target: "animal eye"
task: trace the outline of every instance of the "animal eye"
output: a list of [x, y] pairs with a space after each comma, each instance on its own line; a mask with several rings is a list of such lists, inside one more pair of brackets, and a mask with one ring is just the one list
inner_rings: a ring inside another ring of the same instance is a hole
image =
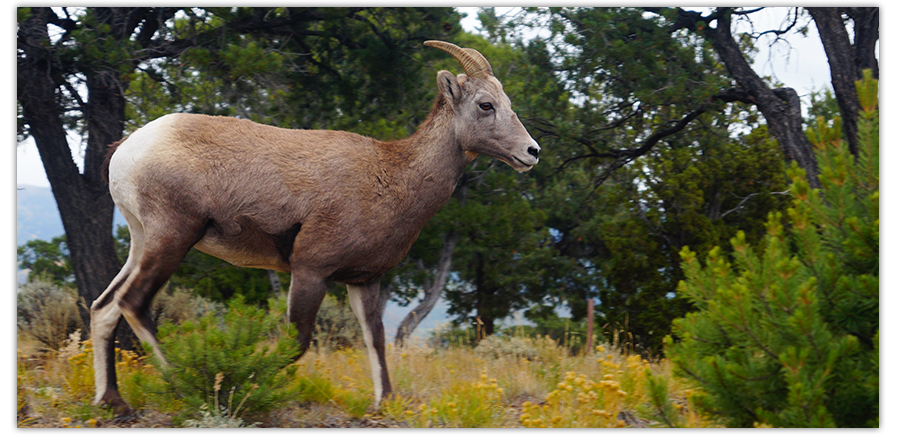
[[482, 110], [488, 111], [493, 109], [493, 105], [492, 104], [488, 102], [486, 102], [479, 104], [479, 106]]

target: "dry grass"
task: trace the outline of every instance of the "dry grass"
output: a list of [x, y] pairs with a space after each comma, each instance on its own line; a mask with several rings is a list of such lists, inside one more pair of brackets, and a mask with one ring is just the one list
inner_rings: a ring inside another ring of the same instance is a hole
[[[248, 413], [245, 424], [267, 427], [631, 427], [663, 426], [712, 427], [711, 423], [695, 411], [687, 398], [695, 390], [671, 374], [671, 366], [666, 360], [651, 362], [604, 344], [587, 355], [572, 356], [550, 339], [516, 340], [529, 346], [528, 354], [503, 353], [504, 349], [477, 350], [460, 346], [438, 349], [417, 345], [400, 348], [389, 345], [386, 354], [395, 394], [375, 410], [371, 409], [373, 389], [366, 352], [358, 348], [312, 350], [298, 361], [297, 382], [302, 391], [295, 401], [260, 418]], [[42, 354], [20, 354], [30, 349], [21, 338], [18, 361], [17, 416], [19, 427], [163, 427], [180, 426], [187, 421], [167, 399], [142, 392], [134, 377], [157, 373], [144, 359], [130, 352], [119, 352], [118, 373], [124, 398], [139, 411], [135, 419], [115, 419], [110, 411], [92, 405], [93, 379], [90, 342], [81, 342], [73, 335], [57, 352]], [[661, 408], [653, 403], [646, 388], [648, 374], [668, 382]]]
[[[333, 427], [646, 427], [659, 426], [706, 427], [714, 426], [694, 410], [689, 397], [695, 390], [673, 375], [668, 361], [648, 361], [628, 352], [627, 343], [603, 344], [585, 354], [571, 355], [567, 337], [563, 347], [547, 337], [489, 337], [473, 349], [459, 340], [450, 342], [451, 346], [438, 348], [414, 341], [403, 348], [387, 345], [387, 361], [394, 392], [377, 409], [373, 408], [373, 388], [366, 351], [352, 342], [361, 338], [335, 329], [350, 326], [337, 303], [322, 304], [329, 318], [321, 321], [316, 347], [297, 361], [297, 371], [289, 384], [298, 388], [298, 396], [271, 413], [250, 413], [245, 409], [228, 417], [217, 417], [217, 411], [193, 413], [172, 394], [153, 393], [145, 383], [158, 381], [161, 375], [146, 359], [133, 352], [116, 350], [118, 383], [123, 397], [138, 413], [133, 418], [117, 419], [110, 410], [93, 405], [93, 350], [90, 340], [82, 341], [79, 330], [68, 334], [69, 319], [55, 319], [53, 326], [37, 332], [38, 324], [20, 325], [17, 356], [17, 424], [21, 427], [171, 427], [188, 426]], [[179, 291], [161, 297], [153, 311], [156, 318], [173, 321], [192, 320], [205, 313], [223, 314], [224, 307], [192, 296], [189, 292]], [[48, 306], [34, 307], [33, 315], [71, 315], [69, 311], [57, 314], [58, 301], [40, 301]], [[43, 289], [20, 295], [20, 301], [49, 294]]]

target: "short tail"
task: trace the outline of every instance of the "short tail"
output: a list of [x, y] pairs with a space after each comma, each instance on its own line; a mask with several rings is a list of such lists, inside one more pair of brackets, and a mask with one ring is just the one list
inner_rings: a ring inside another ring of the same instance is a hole
[[121, 144], [129, 137], [127, 135], [121, 139], [113, 143], [108, 146], [105, 158], [101, 168], [101, 174], [104, 184], [109, 184], [109, 169], [110, 161], [113, 155]]

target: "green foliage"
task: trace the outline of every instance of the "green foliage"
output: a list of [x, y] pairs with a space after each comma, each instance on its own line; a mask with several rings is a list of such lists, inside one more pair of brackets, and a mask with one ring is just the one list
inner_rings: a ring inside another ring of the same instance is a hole
[[828, 88], [811, 92], [809, 96], [810, 102], [807, 111], [807, 117], [804, 125], [809, 127], [816, 126], [818, 117], [827, 120], [832, 120], [840, 116], [840, 110], [834, 93]]
[[679, 292], [686, 295], [698, 310], [674, 322], [676, 342], [668, 338], [666, 352], [682, 373], [696, 380], [706, 390], [696, 398], [700, 407], [723, 419], [730, 426], [747, 427], [759, 422], [778, 427], [861, 427], [878, 425], [878, 339], [879, 317], [878, 287], [879, 253], [877, 83], [869, 77], [859, 84], [864, 109], [859, 120], [859, 157], [853, 157], [840, 137], [840, 121], [829, 126], [820, 119], [818, 128], [807, 133], [816, 148], [822, 189], [811, 189], [803, 172], [795, 163], [789, 171], [793, 206], [787, 211], [788, 229], [783, 226], [781, 213], [771, 213], [766, 224], [767, 235], [759, 250], [752, 246], [742, 231], [731, 240], [733, 251], [729, 259], [718, 247], [710, 251], [703, 269], [695, 253], [686, 248], [681, 252], [687, 280], [679, 284]]
[[222, 320], [210, 313], [200, 319], [185, 321], [179, 325], [165, 324], [160, 327], [159, 334], [160, 345], [172, 367], [155, 364], [161, 372], [161, 379], [147, 381], [148, 391], [168, 395], [183, 402], [187, 411], [195, 412], [206, 406], [212, 413], [222, 413], [234, 417], [264, 414], [295, 396], [297, 391], [291, 383], [297, 367], [292, 364], [299, 351], [295, 328], [283, 321], [284, 305], [270, 301], [271, 312], [245, 304], [238, 295], [228, 303], [229, 307]]
[[170, 291], [160, 291], [154, 298], [149, 312], [154, 321], [159, 325], [165, 322], [177, 325], [188, 320], [197, 319], [211, 313], [218, 318], [224, 315], [226, 308], [224, 304], [207, 299], [183, 288], [175, 288]]
[[225, 302], [236, 296], [242, 296], [249, 304], [264, 305], [273, 295], [272, 285], [268, 278], [265, 270], [234, 266], [220, 259], [192, 249], [186, 256], [173, 275], [171, 282], [172, 287], [179, 287], [191, 290], [199, 296], [220, 302]]
[[678, 424], [679, 417], [675, 407], [669, 401], [669, 377], [662, 375], [655, 375], [649, 368], [645, 370], [646, 386], [647, 393], [652, 407], [651, 417], [669, 427], [681, 427]]
[[459, 240], [453, 262], [455, 270], [462, 281], [447, 286], [445, 296], [450, 304], [448, 312], [456, 316], [455, 321], [461, 324], [468, 323], [481, 327], [485, 335], [493, 334], [495, 322], [512, 315], [517, 310], [525, 308], [533, 298], [531, 286], [542, 284], [540, 262], [546, 259], [547, 249], [542, 248], [542, 242], [546, 242], [548, 233], [544, 225], [546, 214], [533, 206], [518, 188], [517, 176], [505, 169], [483, 174], [483, 182], [472, 183], [465, 203], [452, 203], [445, 207], [444, 216], [456, 219]]
[[60, 286], [74, 287], [74, 281], [70, 256], [67, 246], [65, 235], [61, 235], [51, 239], [50, 241], [36, 240], [29, 241], [24, 245], [17, 247], [17, 258], [19, 270], [29, 270], [28, 281], [42, 279], [50, 281]]
[[[422, 46], [421, 41], [428, 39], [452, 39], [460, 32], [459, 17], [452, 8], [361, 8], [327, 7], [262, 8], [243, 7], [239, 8], [192, 8], [185, 18], [175, 18], [167, 32], [174, 36], [206, 31], [215, 35], [215, 43], [200, 39], [178, 57], [163, 58], [134, 73], [128, 91], [129, 119], [135, 128], [168, 112], [177, 111], [239, 116], [259, 122], [290, 128], [343, 129], [384, 139], [406, 137], [425, 118], [434, 95], [432, 61], [442, 57], [440, 52]], [[273, 25], [251, 33], [238, 30], [262, 17]]]
[[[759, 221], [768, 211], [783, 209], [787, 202], [781, 153], [751, 106], [720, 103], [711, 98], [730, 83], [726, 73], [709, 46], [689, 34], [669, 32], [666, 18], [647, 14], [639, 8], [544, 8], [527, 10], [504, 23], [488, 8], [481, 15], [498, 48], [515, 48], [504, 86], [522, 120], [543, 147], [541, 163], [517, 183], [531, 210], [544, 214], [539, 230], [526, 235], [518, 252], [531, 265], [496, 263], [493, 267], [507, 267], [518, 276], [531, 276], [514, 289], [503, 289], [503, 296], [522, 298], [528, 307], [548, 305], [569, 308], [574, 322], [584, 322], [587, 298], [599, 299], [596, 318], [608, 335], [627, 333], [637, 347], [658, 350], [672, 320], [690, 310], [690, 302], [676, 293], [677, 282], [683, 278], [678, 252], [685, 245], [705, 250], [724, 243], [740, 228], [754, 238], [765, 232]], [[648, 141], [700, 109], [704, 111], [681, 131], [666, 135], [638, 159], [622, 153], [642, 147]], [[524, 43], [515, 33], [535, 27], [550, 29], [552, 38]], [[461, 243], [456, 253], [470, 250]], [[503, 217], [502, 205], [494, 215]]]

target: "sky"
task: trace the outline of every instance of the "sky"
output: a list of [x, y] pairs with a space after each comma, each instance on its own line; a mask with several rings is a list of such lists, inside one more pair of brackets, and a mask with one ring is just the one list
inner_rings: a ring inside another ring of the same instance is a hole
[[[754, 65], [757, 72], [763, 75], [773, 76], [786, 85], [794, 88], [801, 97], [814, 90], [819, 90], [830, 82], [830, 76], [827, 61], [814, 26], [810, 26], [809, 36], [803, 39], [795, 35], [788, 36], [790, 43], [779, 43], [770, 50], [763, 43]], [[31, 139], [16, 146], [16, 186], [29, 185], [48, 187], [49, 183], [44, 172], [38, 153]], [[788, 8], [771, 8], [754, 15], [760, 28], [765, 29], [778, 24], [786, 17]], [[462, 22], [464, 28], [469, 31], [475, 31], [481, 26], [477, 18], [478, 7], [458, 8], [469, 15]], [[80, 164], [82, 151], [76, 147], [73, 151], [76, 162]], [[496, 8], [499, 15], [514, 9], [509, 7]], [[69, 142], [74, 145], [79, 144], [78, 139], [74, 137]]]

